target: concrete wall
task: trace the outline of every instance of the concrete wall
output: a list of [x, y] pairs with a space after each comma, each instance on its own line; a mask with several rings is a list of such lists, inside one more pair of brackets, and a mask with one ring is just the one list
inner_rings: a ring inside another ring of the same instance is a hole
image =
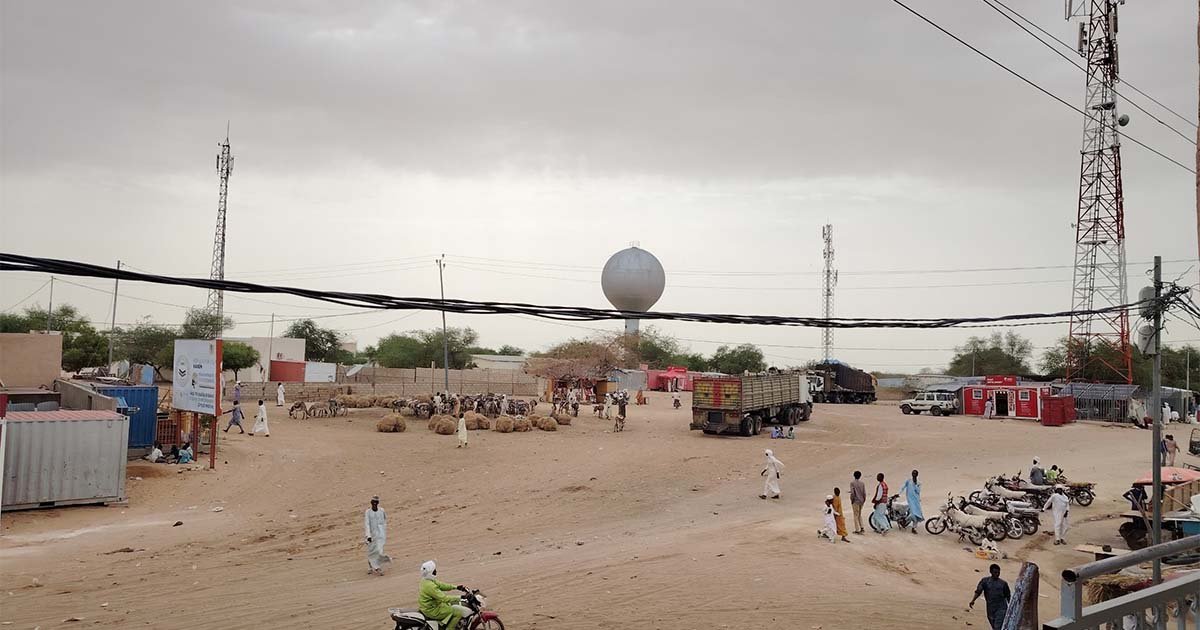
[[116, 399], [104, 395], [97, 392], [89, 386], [79, 384], [65, 380], [55, 380], [53, 389], [61, 393], [60, 405], [64, 409], [93, 410], [101, 410], [116, 411], [117, 405]]
[[[259, 352], [260, 358], [258, 364], [239, 372], [238, 376], [243, 383], [260, 383], [266, 381], [267, 369], [270, 359], [289, 361], [304, 361], [305, 345], [305, 339], [289, 338], [253, 337], [247, 338], [231, 338], [222, 338], [228, 342], [237, 342], [247, 344]], [[228, 370], [224, 374], [227, 381], [233, 381], [233, 372]]]
[[0, 383], [9, 388], [29, 387], [34, 388], [41, 386], [50, 387], [61, 374], [62, 354], [62, 336], [55, 334], [0, 333]]
[[504, 355], [471, 355], [472, 361], [478, 369], [509, 370], [519, 371], [523, 369], [525, 364], [525, 357]]

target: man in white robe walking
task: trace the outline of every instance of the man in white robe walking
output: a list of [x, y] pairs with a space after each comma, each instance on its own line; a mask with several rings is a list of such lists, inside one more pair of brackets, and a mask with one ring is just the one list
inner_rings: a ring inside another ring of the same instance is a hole
[[765, 450], [766, 466], [762, 473], [765, 478], [763, 493], [759, 495], [761, 499], [779, 499], [781, 492], [780, 483], [781, 471], [785, 465], [778, 459], [774, 457], [772, 449]]
[[386, 536], [386, 529], [387, 519], [386, 512], [379, 505], [380, 500], [378, 496], [373, 496], [370, 503], [370, 507], [365, 510], [364, 522], [365, 526], [365, 536], [367, 548], [367, 558], [369, 567], [368, 574], [374, 574], [383, 575], [382, 567], [391, 562], [391, 558], [383, 552]]
[[1048, 499], [1043, 507], [1043, 511], [1049, 509], [1052, 513], [1054, 521], [1054, 534], [1055, 538], [1054, 545], [1060, 545], [1065, 544], [1065, 533], [1068, 529], [1069, 499], [1065, 494], [1062, 487], [1056, 487], [1054, 492]]

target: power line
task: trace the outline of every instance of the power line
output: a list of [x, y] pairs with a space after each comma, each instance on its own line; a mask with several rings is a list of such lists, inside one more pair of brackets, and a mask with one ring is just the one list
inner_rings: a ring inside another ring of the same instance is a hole
[[[985, 4], [1056, 54], [1086, 74], [1087, 69], [1076, 60], [1064, 54], [1003, 11], [992, 3], [994, 1], [998, 4], [1003, 4], [998, 0], [980, 0]], [[1129, 104], [1169, 129], [1184, 140], [1194, 146], [1196, 142], [1192, 139], [1144, 108], [1135, 101], [1113, 89], [1113, 93], [1125, 99]], [[1007, 10], [1017, 13], [1010, 8], [1003, 5]]]
[[[907, 328], [912, 329], [949, 328], [972, 324], [1007, 323], [1053, 319], [1079, 315], [1124, 312], [1143, 303], [1138, 302], [1082, 311], [1013, 314], [993, 316], [923, 318], [861, 318], [849, 317], [827, 318], [796, 316], [724, 314], [687, 312], [644, 312], [524, 303], [392, 296], [377, 294], [323, 291], [293, 287], [261, 285], [244, 282], [206, 278], [183, 278], [149, 274], [73, 261], [0, 253], [0, 271], [17, 271], [50, 273], [59, 275], [93, 277], [192, 287], [224, 292], [288, 294], [332, 303], [371, 309], [410, 310], [428, 310], [466, 314], [523, 314], [564, 321], [597, 321], [619, 319], [636, 319], [798, 327], [871, 328]], [[1174, 288], [1166, 299], [1174, 299], [1182, 288]], [[337, 317], [341, 314], [317, 317]]]
[[[1010, 74], [1082, 116], [1086, 116], [1085, 112], [1058, 96], [972, 45], [909, 6], [900, 0], [890, 0], [920, 19]], [[1195, 175], [1195, 170], [1172, 158], [1127, 134], [1121, 134], [1121, 137], [1126, 139], [1158, 156]]]
[[21, 300], [5, 309], [3, 312], [8, 312], [18, 307], [42, 291], [50, 282], [49, 279], [31, 293]]
[[[1047, 31], [1036, 23], [1000, 0], [983, 0], [987, 2], [993, 2], [999, 5], [1040, 32], [1053, 40], [1072, 53], [1077, 53], [1076, 49], [1066, 42]], [[1182, 115], [1173, 109], [1141, 90], [1130, 82], [1123, 79], [1122, 83], [1139, 94], [1148, 99], [1192, 127], [1197, 127], [1197, 123]], [[1036, 38], [1045, 43], [1040, 38]]]

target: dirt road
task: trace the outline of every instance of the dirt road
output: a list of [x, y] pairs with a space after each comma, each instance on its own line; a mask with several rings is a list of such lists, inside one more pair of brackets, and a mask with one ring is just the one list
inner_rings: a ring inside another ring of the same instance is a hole
[[[1088, 424], [1046, 429], [1030, 422], [902, 416], [894, 406], [820, 405], [794, 441], [706, 436], [687, 430], [688, 409], [673, 410], [664, 395], [652, 395], [650, 406], [631, 408], [627, 431], [613, 435], [607, 422], [585, 416], [553, 433], [502, 434], [475, 431], [468, 450], [414, 422], [405, 434], [378, 434], [373, 425], [381, 410], [359, 410], [347, 418], [296, 421], [274, 414], [271, 438], [225, 435], [217, 471], [181, 471], [173, 465], [131, 465], [127, 507], [70, 508], [5, 514], [0, 542], [0, 621], [13, 628], [103, 627], [284, 628], [390, 628], [386, 607], [415, 604], [419, 563], [436, 558], [442, 579], [484, 589], [509, 628], [955, 628], [987, 625], [981, 608], [965, 613], [972, 589], [987, 567], [948, 535], [906, 534], [853, 536], [851, 545], [817, 540], [822, 502], [836, 484], [847, 492], [851, 471], [885, 472], [895, 492], [913, 467], [921, 470], [927, 516], [952, 491], [965, 494], [989, 475], [1027, 469], [1033, 455], [1066, 468], [1074, 479], [1098, 481], [1100, 498], [1089, 508], [1076, 508], [1069, 541], [1122, 544], [1108, 515], [1120, 511], [1129, 480], [1149, 469], [1150, 432]], [[1041, 535], [1000, 545], [1012, 557], [1034, 560], [1042, 567], [1042, 619], [1055, 615], [1060, 569], [1090, 559]], [[383, 577], [366, 575], [362, 513], [374, 493], [389, 513], [388, 553], [396, 560]], [[786, 465], [782, 501], [760, 501], [762, 449], [771, 447]], [[1004, 577], [1014, 578], [1019, 561], [1003, 561]]]

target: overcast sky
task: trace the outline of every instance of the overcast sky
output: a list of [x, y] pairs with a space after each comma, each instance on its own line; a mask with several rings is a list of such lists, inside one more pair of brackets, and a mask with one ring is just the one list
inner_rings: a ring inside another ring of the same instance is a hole
[[[9, 0], [0, 5], [0, 250], [196, 276], [209, 274], [217, 196], [215, 156], [228, 120], [235, 162], [229, 195], [227, 277], [316, 288], [432, 297], [438, 290], [435, 256], [445, 252], [447, 296], [603, 307], [598, 274], [608, 256], [635, 240], [658, 256], [667, 270], [667, 289], [656, 309], [798, 315], [820, 314], [821, 224], [833, 223], [840, 279], [835, 311], [844, 316], [951, 316], [1065, 310], [1069, 301], [1082, 120], [1076, 114], [970, 52], [891, 2], [322, 2], [57, 2]], [[1130, 285], [1136, 290], [1153, 254], [1164, 256], [1168, 280], [1184, 274], [1197, 258], [1192, 174], [1126, 142], [1123, 158]], [[1182, 1], [1121, 6], [1121, 73], [1127, 81], [1196, 120], [1196, 7]], [[1084, 75], [977, 0], [910, 0], [915, 8], [1072, 103], [1083, 104]], [[837, 357], [865, 368], [904, 371], [942, 367], [971, 331], [839, 331]], [[658, 326], [708, 354], [720, 343], [760, 342], [773, 364], [797, 364], [819, 355], [817, 330], [665, 323]], [[589, 330], [509, 316], [450, 316], [450, 326], [473, 326], [485, 345], [539, 349]], [[117, 321], [179, 323], [187, 306], [204, 306], [204, 291], [127, 283], [121, 287]], [[269, 319], [346, 313], [349, 309], [291, 298], [226, 296], [226, 309], [239, 324], [229, 335], [266, 335]], [[390, 332], [439, 325], [437, 313], [382, 312], [319, 319], [365, 345]], [[54, 301], [76, 304], [96, 322], [109, 322], [111, 283], [71, 278], [54, 284]], [[1195, 148], [1139, 111], [1123, 107], [1133, 121], [1124, 131], [1189, 165]], [[1075, 37], [1058, 1], [1009, 0], [1010, 5], [1066, 41]], [[8, 308], [46, 283], [44, 275], [0, 273], [0, 309]], [[1042, 347], [1068, 332], [1062, 325], [1020, 329]], [[1142, 100], [1156, 115], [1194, 137], [1195, 128]], [[1200, 339], [1200, 331], [1175, 322], [1168, 339]], [[963, 270], [1015, 266], [1047, 269], [1000, 272]], [[48, 286], [20, 305], [47, 304]], [[616, 331], [618, 322], [587, 325]], [[775, 275], [712, 275], [732, 271]]]

